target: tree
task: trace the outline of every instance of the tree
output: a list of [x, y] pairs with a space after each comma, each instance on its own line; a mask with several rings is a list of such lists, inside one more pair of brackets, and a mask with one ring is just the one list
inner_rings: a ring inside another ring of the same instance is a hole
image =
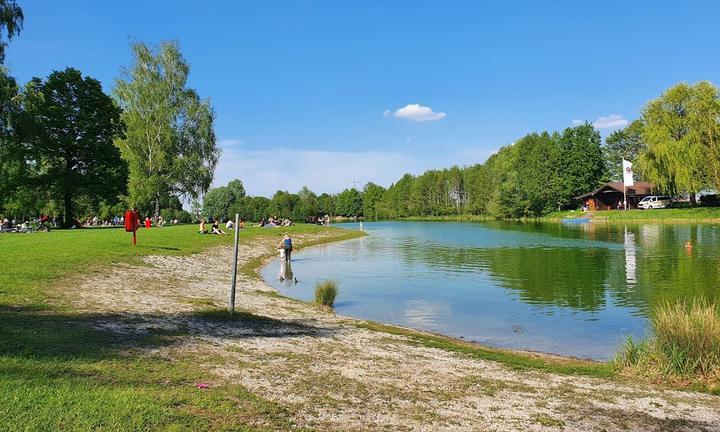
[[363, 215], [367, 218], [379, 218], [378, 207], [382, 199], [385, 192], [384, 188], [372, 182], [368, 182], [364, 187], [362, 200], [363, 204]]
[[22, 29], [24, 20], [24, 16], [21, 8], [16, 4], [15, 0], [0, 0], [0, 63], [3, 63], [5, 59], [5, 50], [10, 40], [19, 34]]
[[362, 196], [360, 192], [354, 188], [346, 189], [337, 195], [336, 200], [336, 210], [337, 214], [350, 217], [353, 216], [362, 216], [362, 211], [363, 205]]
[[231, 190], [235, 201], [239, 201], [246, 196], [246, 192], [242, 181], [238, 179], [234, 179], [228, 183], [227, 187]]
[[[614, 131], [606, 139], [603, 149], [609, 178], [615, 181], [623, 181], [622, 159], [624, 159], [632, 162], [636, 162], [646, 146], [643, 136], [644, 128], [644, 123], [640, 120], [636, 120], [631, 123], [626, 128]], [[643, 178], [640, 166], [634, 165], [634, 172], [636, 180], [640, 180]]]
[[319, 196], [317, 201], [318, 209], [319, 214], [324, 215], [335, 215], [335, 201], [334, 197], [326, 193], [324, 193]]
[[691, 202], [695, 205], [695, 193], [707, 186], [720, 187], [720, 103], [717, 88], [708, 82], [701, 82], [694, 85], [679, 84], [669, 89], [658, 98], [648, 103], [643, 110], [642, 118], [645, 125], [643, 137], [647, 143], [647, 148], [640, 156], [640, 164], [648, 180], [654, 182], [659, 189], [671, 193], [685, 192], [690, 194]]
[[16, 197], [20, 179], [27, 177], [28, 164], [24, 158], [17, 131], [18, 116], [20, 112], [19, 95], [19, 89], [15, 79], [7, 74], [4, 68], [0, 68], [0, 209], [5, 208], [5, 204], [10, 201], [11, 197]]
[[123, 77], [117, 80], [114, 94], [124, 111], [122, 118], [127, 126], [126, 136], [116, 141], [129, 165], [129, 179], [128, 186], [131, 203], [154, 202], [155, 214], [159, 213], [161, 198], [167, 195], [180, 195], [195, 198], [207, 191], [212, 181], [219, 154], [213, 126], [214, 114], [209, 102], [201, 99], [195, 91], [186, 87], [190, 67], [182, 56], [176, 43], [162, 42], [156, 52], [141, 43], [133, 43], [132, 48], [135, 59], [134, 65], [123, 72]]
[[26, 181], [26, 185], [39, 189], [48, 188], [51, 196], [64, 204], [64, 224], [69, 225], [72, 221], [74, 204], [79, 197], [86, 196], [98, 206], [101, 200], [116, 202], [119, 195], [125, 192], [127, 168], [113, 142], [122, 136], [121, 111], [103, 91], [100, 82], [90, 77], [83, 77], [77, 69], [69, 68], [63, 71], [54, 71], [45, 82], [36, 77], [28, 83], [25, 90], [25, 115], [33, 123], [27, 138], [27, 152], [25, 159], [32, 161], [36, 169], [33, 176]]
[[222, 186], [220, 187], [210, 189], [205, 195], [203, 199], [203, 207], [202, 211], [205, 217], [215, 219], [215, 218], [224, 219], [228, 218], [230, 214], [230, 208], [235, 202], [235, 196], [232, 189], [227, 186]]
[[538, 217], [557, 209], [559, 203], [562, 199], [562, 189], [559, 160], [560, 152], [557, 134], [551, 135], [547, 132], [539, 134], [535, 133], [527, 135], [516, 142], [514, 148], [513, 171], [517, 174], [514, 178], [516, 184], [514, 188], [516, 195], [513, 205], [516, 206], [516, 215]]
[[269, 216], [280, 218], [288, 218], [293, 217], [294, 210], [298, 202], [298, 196], [285, 191], [277, 191], [272, 198], [268, 207], [270, 214]]
[[298, 203], [294, 210], [293, 218], [299, 220], [303, 220], [309, 216], [316, 216], [318, 211], [317, 195], [306, 186], [304, 186], [298, 193]]
[[559, 139], [559, 163], [561, 167], [560, 174], [563, 192], [558, 204], [563, 207], [571, 206], [574, 197], [594, 189], [603, 181], [606, 173], [600, 135], [589, 122], [575, 127], [565, 129]]
[[244, 187], [241, 180], [236, 179], [229, 182], [227, 186], [223, 186], [211, 189], [205, 194], [203, 201], [203, 212], [206, 217], [211, 218], [215, 218], [228, 219], [233, 218], [235, 213], [243, 213], [239, 207], [244, 201], [246, 194]]

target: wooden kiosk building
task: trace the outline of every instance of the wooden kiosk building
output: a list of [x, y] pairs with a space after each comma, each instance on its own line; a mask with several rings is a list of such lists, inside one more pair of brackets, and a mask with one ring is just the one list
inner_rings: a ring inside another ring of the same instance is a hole
[[[608, 210], [621, 208], [624, 200], [623, 182], [609, 182], [599, 187], [598, 189], [576, 197], [575, 198], [582, 201], [590, 211], [599, 210]], [[652, 194], [653, 184], [645, 182], [635, 182], [635, 184], [626, 188], [628, 208], [635, 209], [641, 199]]]

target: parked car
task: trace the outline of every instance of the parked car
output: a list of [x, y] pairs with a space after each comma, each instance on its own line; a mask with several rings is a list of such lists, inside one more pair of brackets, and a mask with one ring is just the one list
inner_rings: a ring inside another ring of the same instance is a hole
[[641, 200], [638, 204], [638, 209], [657, 209], [670, 207], [672, 203], [672, 198], [668, 196], [647, 196]]

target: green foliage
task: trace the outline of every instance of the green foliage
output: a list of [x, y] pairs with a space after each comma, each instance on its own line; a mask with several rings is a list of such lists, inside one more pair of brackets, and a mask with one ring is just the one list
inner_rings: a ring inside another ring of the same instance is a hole
[[268, 209], [270, 205], [270, 199], [260, 196], [255, 197], [246, 197], [240, 202], [231, 207], [231, 214], [238, 213], [242, 220], [257, 221], [268, 216]]
[[329, 281], [331, 280], [317, 283], [315, 289], [315, 302], [324, 306], [333, 307], [336, 297], [339, 291], [336, 281]]
[[318, 198], [317, 202], [318, 208], [318, 215], [335, 215], [335, 201], [334, 197], [326, 193], [322, 193]]
[[297, 204], [293, 210], [292, 218], [296, 220], [303, 220], [310, 216], [316, 216], [318, 212], [318, 208], [317, 195], [306, 186], [305, 186], [297, 193], [298, 197]]
[[574, 206], [574, 197], [595, 189], [605, 180], [605, 161], [601, 145], [601, 138], [599, 132], [588, 123], [574, 127], [565, 129], [559, 138], [559, 146], [560, 186], [562, 190], [559, 202], [560, 207]]
[[517, 141], [513, 146], [509, 147], [497, 158], [505, 160], [494, 162], [503, 164], [502, 168], [505, 173], [499, 173], [495, 176], [499, 179], [498, 192], [494, 197], [496, 214], [506, 217], [518, 217], [539, 216], [547, 213], [555, 209], [562, 204], [562, 180], [559, 167], [560, 157], [560, 149], [557, 135], [543, 134], [530, 134]]
[[345, 189], [345, 190], [338, 194], [335, 200], [335, 211], [337, 215], [350, 217], [355, 216], [363, 216], [363, 198], [361, 193], [354, 188]]
[[379, 211], [380, 211], [379, 207], [386, 189], [381, 186], [377, 185], [374, 183], [370, 182], [365, 185], [362, 195], [363, 207], [362, 212], [365, 218], [371, 219], [372, 218], [377, 219], [380, 215]]
[[293, 215], [295, 207], [299, 200], [298, 196], [285, 191], [277, 191], [273, 196], [268, 207], [269, 216], [280, 218], [291, 218]]
[[237, 198], [229, 187], [225, 186], [211, 189], [205, 194], [203, 201], [203, 213], [206, 218], [225, 220], [229, 217], [230, 212], [230, 208], [237, 200]]
[[27, 84], [25, 92], [24, 114], [27, 118], [26, 149], [23, 159], [34, 162], [33, 168], [20, 183], [29, 190], [47, 191], [50, 197], [63, 204], [66, 224], [70, 224], [75, 214], [74, 209], [79, 197], [84, 196], [96, 204], [103, 200], [116, 202], [119, 195], [125, 192], [127, 168], [113, 142], [123, 134], [123, 125], [120, 119], [120, 110], [102, 90], [100, 82], [90, 77], [83, 77], [78, 70], [70, 68], [54, 72], [44, 81], [36, 77]]
[[19, 34], [22, 29], [24, 21], [24, 17], [22, 9], [17, 4], [15, 0], [0, 0], [0, 35], [7, 35], [7, 41], [0, 38], [0, 63], [3, 63], [5, 59], [5, 50], [7, 47], [10, 40]]
[[717, 88], [708, 82], [701, 82], [694, 85], [679, 84], [669, 89], [659, 98], [648, 103], [643, 110], [642, 118], [645, 125], [643, 136], [648, 148], [639, 157], [640, 166], [648, 179], [656, 184], [659, 189], [671, 193], [690, 193], [693, 199], [695, 193], [705, 187], [720, 188], [720, 94]]
[[214, 113], [208, 101], [202, 100], [194, 90], [186, 87], [190, 68], [176, 43], [163, 42], [156, 51], [141, 43], [133, 43], [134, 65], [116, 82], [115, 95], [124, 111], [122, 117], [128, 129], [124, 138], [116, 141], [129, 165], [129, 199], [131, 204], [137, 206], [154, 202], [155, 214], [159, 213], [161, 198], [171, 195], [183, 195], [195, 198], [206, 191], [211, 183], [220, 152], [217, 146], [213, 123]]

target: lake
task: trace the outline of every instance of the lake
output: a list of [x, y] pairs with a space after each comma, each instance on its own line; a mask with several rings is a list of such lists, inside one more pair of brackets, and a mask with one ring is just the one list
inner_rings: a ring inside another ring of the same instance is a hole
[[[602, 223], [569, 224], [542, 223], [367, 222], [363, 227], [370, 235], [359, 239], [305, 249], [293, 255], [291, 280], [280, 281], [280, 260], [275, 260], [262, 269], [262, 277], [284, 295], [312, 302], [316, 282], [328, 279], [336, 280], [341, 288], [335, 308], [339, 314], [437, 332], [496, 347], [532, 350], [602, 360], [611, 359], [626, 336], [645, 337], [648, 331], [648, 312], [660, 302], [703, 296], [710, 299], [717, 299], [720, 270], [720, 226], [712, 224], [638, 224], [626, 226]], [[359, 224], [341, 224], [344, 228], [359, 229]], [[692, 241], [692, 250], [685, 247], [686, 241]]]

